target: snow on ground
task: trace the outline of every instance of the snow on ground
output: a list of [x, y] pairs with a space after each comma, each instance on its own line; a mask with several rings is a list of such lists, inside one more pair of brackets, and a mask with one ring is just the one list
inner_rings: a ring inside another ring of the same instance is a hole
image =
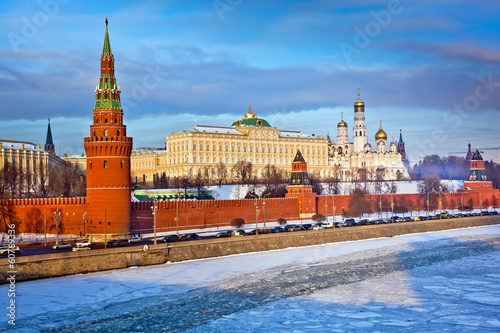
[[[16, 328], [22, 332], [54, 331], [63, 332], [114, 332], [118, 331], [151, 332], [163, 331], [184, 332], [365, 332], [395, 332], [407, 330], [433, 332], [449, 331], [458, 332], [500, 332], [500, 226], [481, 227], [288, 249], [174, 263], [26, 282], [16, 283]], [[0, 295], [7, 295], [8, 286], [4, 285], [0, 287]], [[1, 297], [0, 307], [6, 308], [7, 297]], [[10, 328], [4, 321], [0, 326], [0, 331]]]
[[[221, 187], [215, 186], [210, 186], [208, 189], [212, 191], [215, 199], [223, 200], [230, 199], [243, 199], [249, 190], [255, 189], [256, 193], [260, 195], [263, 190], [263, 186], [229, 185], [222, 185]], [[418, 193], [418, 181], [396, 181], [397, 191], [398, 194], [407, 194]], [[448, 186], [450, 192], [455, 192], [459, 189], [463, 189], [463, 180], [443, 180], [442, 183]], [[348, 195], [354, 186], [354, 183], [342, 182], [344, 183], [340, 183], [340, 194]], [[373, 193], [373, 183], [368, 183]]]

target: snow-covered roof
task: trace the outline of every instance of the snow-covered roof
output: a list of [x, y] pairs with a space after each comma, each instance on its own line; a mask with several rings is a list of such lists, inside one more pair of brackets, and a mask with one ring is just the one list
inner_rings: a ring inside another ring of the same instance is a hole
[[196, 126], [188, 129], [177, 132], [172, 133], [172, 135], [182, 134], [189, 133], [196, 133], [219, 134], [225, 134], [234, 135], [245, 136], [245, 134], [240, 132], [237, 130], [233, 128], [229, 127], [215, 126], [201, 125], [196, 125]]
[[[39, 148], [34, 144], [29, 142], [9, 141], [4, 140], [0, 140], [3, 149], [22, 150], [22, 149], [26, 150], [44, 152], [44, 150], [40, 148]], [[23, 147], [24, 144], [24, 149]]]
[[284, 138], [293, 138], [308, 139], [327, 140], [316, 136], [302, 133], [298, 131], [292, 131], [282, 130], [280, 131], [279, 132], [279, 137]]

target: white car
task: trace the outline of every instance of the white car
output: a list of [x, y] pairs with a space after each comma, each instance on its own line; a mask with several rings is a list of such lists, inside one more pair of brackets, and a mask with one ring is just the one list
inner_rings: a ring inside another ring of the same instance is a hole
[[52, 247], [53, 250], [68, 249], [70, 249], [72, 247], [71, 244], [67, 243], [59, 243], [53, 246]]
[[9, 249], [9, 246], [4, 245], [0, 245], [0, 254], [3, 255], [8, 255], [10, 250], [12, 254], [12, 252], [16, 253], [20, 253], [20, 250], [18, 246], [14, 246]]
[[137, 243], [141, 242], [141, 238], [138, 236], [133, 236], [132, 238], [127, 241], [130, 243]]
[[315, 223], [317, 224], [313, 225], [313, 230], [317, 230], [324, 229], [325, 227], [325, 225], [324, 224], [320, 222], [321, 223]]
[[92, 245], [90, 241], [86, 240], [84, 241], [83, 241], [76, 243], [75, 247], [76, 246], [87, 247], [90, 247]]
[[86, 251], [90, 250], [90, 247], [86, 246], [80, 246], [76, 245], [78, 246], [73, 247], [72, 251]]

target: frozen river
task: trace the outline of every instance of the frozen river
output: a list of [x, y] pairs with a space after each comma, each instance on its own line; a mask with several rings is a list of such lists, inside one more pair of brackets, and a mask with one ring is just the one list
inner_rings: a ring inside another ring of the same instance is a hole
[[[18, 283], [16, 287], [17, 321], [16, 330], [23, 332], [236, 332], [403, 332], [407, 331], [428, 332], [500, 332], [500, 225], [456, 230], [306, 247], [169, 264]], [[4, 319], [0, 330], [10, 328]], [[1, 286], [0, 293], [7, 294], [7, 286]]]

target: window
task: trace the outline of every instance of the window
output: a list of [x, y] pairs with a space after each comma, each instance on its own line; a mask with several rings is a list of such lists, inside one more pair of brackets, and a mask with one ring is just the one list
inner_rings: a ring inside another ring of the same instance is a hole
[[115, 118], [114, 121], [115, 124], [117, 124], [117, 118]]
[[121, 162], [121, 167], [123, 170], [124, 163], [123, 159]]
[[106, 117], [104, 123], [108, 124], [106, 123], [108, 123], [108, 119]]
[[107, 137], [108, 135], [108, 131], [106, 128], [104, 131], [104, 136]]
[[117, 131], [117, 136], [120, 136], [120, 130]]
[[92, 169], [92, 161], [90, 161], [89, 164], [89, 169]]
[[107, 160], [104, 160], [103, 166], [105, 170], [106, 168], [107, 170], [108, 165]]

